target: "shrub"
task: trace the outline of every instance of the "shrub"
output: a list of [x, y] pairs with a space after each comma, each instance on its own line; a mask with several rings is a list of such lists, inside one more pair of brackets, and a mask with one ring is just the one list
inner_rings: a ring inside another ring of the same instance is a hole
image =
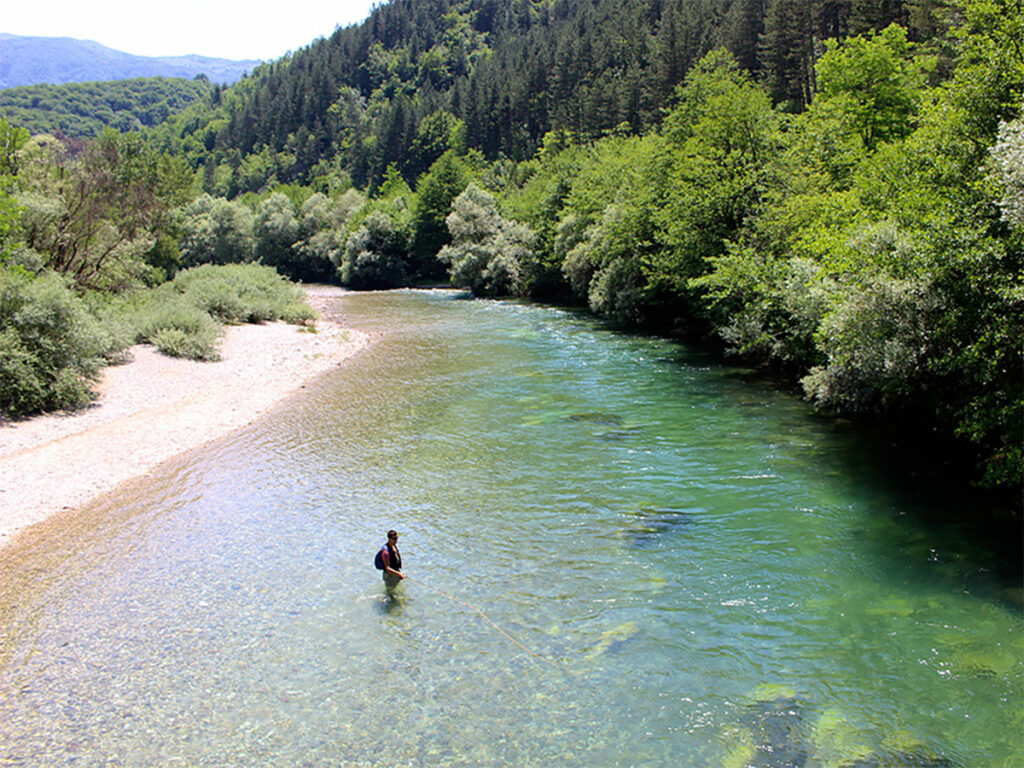
[[286, 281], [270, 267], [254, 264], [217, 266], [207, 265], [179, 273], [175, 280], [153, 289], [113, 298], [94, 293], [78, 298], [54, 272], [34, 277], [22, 266], [0, 268], [0, 386], [0, 412], [5, 416], [21, 416], [48, 410], [81, 406], [93, 398], [92, 386], [102, 366], [121, 356], [133, 342], [150, 342], [165, 354], [199, 360], [218, 360], [216, 344], [221, 332], [221, 322], [281, 320], [297, 324], [310, 323], [317, 313], [303, 301], [301, 288]]
[[181, 262], [185, 267], [208, 263], [220, 264], [246, 262], [252, 261], [254, 253], [254, 218], [252, 213], [242, 202], [234, 202], [204, 194], [194, 201], [184, 210], [181, 222], [182, 235], [180, 244]]
[[165, 327], [157, 330], [150, 338], [152, 344], [161, 352], [169, 356], [198, 360], [215, 360], [219, 358], [213, 343], [207, 343], [206, 339], [190, 334], [178, 327]]
[[456, 285], [469, 287], [475, 294], [491, 296], [526, 294], [526, 274], [537, 260], [534, 233], [523, 224], [502, 217], [491, 195], [472, 183], [454, 201], [451, 213], [446, 220], [453, 242], [438, 253], [438, 260], [449, 265], [450, 281]]
[[243, 300], [235, 285], [210, 280], [208, 281], [196, 281], [186, 288], [183, 295], [187, 298], [189, 302], [221, 322], [228, 323], [245, 322], [249, 317], [249, 308]]
[[311, 196], [303, 205], [300, 212], [299, 231], [300, 239], [293, 245], [291, 259], [289, 263], [280, 268], [281, 272], [292, 279], [310, 282], [328, 282], [334, 278], [345, 248], [347, 223], [364, 201], [355, 190], [348, 190], [335, 204], [325, 195], [318, 193]]
[[560, 229], [560, 238], [564, 232], [565, 246], [572, 244], [562, 264], [562, 272], [574, 295], [581, 298], [585, 297], [592, 312], [608, 317], [617, 324], [630, 325], [640, 324], [644, 318], [646, 280], [640, 266], [640, 244], [644, 239], [640, 233], [640, 219], [622, 205], [612, 204], [605, 208], [598, 221], [584, 228], [582, 221], [564, 220], [565, 227]]
[[407, 267], [408, 243], [407, 234], [388, 213], [372, 212], [363, 223], [348, 239], [339, 269], [341, 283], [357, 289], [383, 289], [404, 286], [408, 281]]
[[290, 324], [307, 326], [312, 324], [317, 319], [318, 315], [317, 311], [307, 304], [303, 303], [293, 303], [285, 306], [281, 309], [279, 317], [277, 319]]
[[181, 272], [169, 285], [168, 290], [181, 294], [193, 304], [224, 323], [266, 322], [279, 319], [294, 318], [291, 322], [305, 322], [315, 318], [315, 312], [304, 303], [301, 288], [287, 281], [271, 267], [255, 264], [205, 265]]
[[905, 402], [922, 387], [922, 376], [927, 375], [931, 335], [941, 308], [941, 301], [927, 283], [874, 275], [858, 284], [848, 286], [833, 297], [834, 309], [823, 319], [817, 335], [818, 344], [827, 356], [827, 364], [813, 368], [802, 382], [807, 395], [820, 406], [831, 409], [862, 412]]
[[1005, 221], [1017, 230], [1024, 229], [1024, 118], [1017, 118], [1011, 122], [1000, 125], [998, 142], [990, 149], [992, 160], [992, 174], [1001, 191], [1001, 199], [999, 203]]
[[217, 360], [216, 342], [221, 332], [221, 324], [282, 320], [295, 324], [306, 324], [316, 319], [316, 312], [304, 302], [301, 288], [285, 280], [270, 266], [251, 264], [203, 265], [180, 272], [174, 280], [144, 295], [133, 311], [137, 340], [151, 343], [166, 354], [200, 360]]
[[138, 340], [152, 343], [161, 351], [170, 355], [199, 360], [219, 360], [216, 342], [220, 334], [220, 325], [206, 312], [182, 296], [171, 296], [168, 300], [156, 294], [166, 295], [168, 291], [157, 291], [137, 316]]
[[835, 280], [823, 276], [820, 266], [806, 258], [775, 259], [769, 254], [750, 247], [730, 243], [724, 255], [709, 259], [711, 270], [708, 274], [690, 281], [690, 286], [699, 291], [708, 317], [729, 351], [758, 362], [784, 366], [802, 372], [822, 360], [823, 356], [816, 346], [815, 335], [827, 309], [828, 296], [836, 290]]
[[0, 376], [0, 412], [7, 416], [22, 416], [48, 409], [71, 408], [83, 405], [93, 398], [92, 385], [108, 356], [115, 353], [121, 340], [89, 313], [83, 301], [73, 294], [58, 275], [48, 272], [36, 278], [7, 268], [0, 271]]
[[590, 282], [588, 300], [591, 311], [607, 317], [614, 322], [621, 325], [635, 325], [642, 321], [643, 278], [636, 263], [624, 258], [616, 258], [601, 268]]
[[0, 412], [6, 416], [18, 416], [40, 410], [48, 400], [43, 373], [44, 367], [41, 360], [27, 349], [15, 328], [6, 328], [0, 332]]

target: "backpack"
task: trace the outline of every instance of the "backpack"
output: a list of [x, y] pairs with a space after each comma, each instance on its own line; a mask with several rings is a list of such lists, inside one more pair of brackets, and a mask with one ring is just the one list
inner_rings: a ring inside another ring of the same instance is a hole
[[376, 554], [374, 560], [374, 565], [377, 570], [384, 571], [384, 564], [382, 554], [384, 550], [383, 546]]

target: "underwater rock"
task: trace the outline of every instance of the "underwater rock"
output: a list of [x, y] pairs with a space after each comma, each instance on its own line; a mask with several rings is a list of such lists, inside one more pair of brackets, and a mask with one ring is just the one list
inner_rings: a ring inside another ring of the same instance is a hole
[[758, 754], [753, 734], [749, 729], [735, 729], [726, 734], [727, 745], [726, 754], [721, 763], [721, 768], [749, 768], [757, 759]]
[[580, 413], [575, 413], [564, 417], [563, 420], [571, 422], [577, 422], [616, 426], [621, 426], [624, 422], [622, 417], [616, 414], [605, 412], [584, 412]]
[[773, 699], [758, 699], [748, 695], [749, 701], [741, 724], [727, 734], [728, 746], [721, 768], [802, 768], [808, 764], [808, 754], [800, 734], [802, 719], [802, 706], [796, 698], [785, 696]]
[[814, 724], [810, 741], [816, 764], [826, 768], [847, 768], [857, 761], [871, 758], [873, 750], [864, 743], [864, 739], [859, 729], [855, 727], [843, 713], [833, 707], [822, 712]]
[[866, 612], [869, 616], [896, 617], [905, 618], [910, 616], [916, 611], [916, 606], [908, 599], [900, 597], [891, 597], [884, 600], [877, 602], [869, 607]]
[[683, 509], [663, 509], [648, 507], [642, 507], [631, 515], [635, 519], [621, 534], [628, 539], [630, 547], [643, 549], [656, 545], [662, 536], [687, 527], [693, 524], [695, 520], [693, 513]]
[[606, 430], [597, 434], [596, 438], [603, 442], [616, 442], [628, 439], [639, 433], [642, 428], [640, 425], [621, 425], [615, 428]]
[[980, 677], [1002, 677], [1009, 676], [1021, 663], [1012, 650], [1000, 647], [966, 647], [957, 650], [953, 656], [953, 669], [956, 674]]
[[865, 763], [864, 768], [868, 765], [876, 765], [880, 768], [898, 767], [903, 768], [951, 768], [952, 763], [946, 759], [937, 756], [919, 739], [912, 734], [904, 731], [895, 731], [883, 740], [879, 753], [872, 757], [878, 757], [878, 763]]
[[783, 686], [766, 684], [759, 686], [745, 696], [747, 703], [743, 710], [742, 721], [726, 734], [727, 752], [722, 762], [722, 768], [801, 768], [808, 764], [808, 752], [802, 737], [803, 706], [793, 690]]
[[842, 762], [842, 768], [953, 768], [953, 763], [947, 759], [935, 755], [925, 748], [908, 752], [895, 752], [885, 751], [857, 759], [851, 762]]
[[780, 700], [797, 699], [796, 691], [792, 687], [771, 683], [764, 683], [756, 687], [746, 694], [745, 698], [750, 704], [758, 705], [767, 702], [771, 702]]
[[804, 705], [793, 690], [785, 686], [766, 684], [757, 687], [746, 696], [747, 703], [742, 721], [726, 733], [727, 751], [722, 762], [723, 768], [954, 768], [954, 764], [946, 758], [937, 755], [911, 734], [897, 731], [888, 736], [877, 750], [867, 746], [866, 734], [836, 708], [825, 709], [811, 726], [808, 739], [808, 725], [803, 715]]
[[614, 629], [607, 630], [601, 635], [597, 644], [591, 652], [586, 655], [586, 659], [592, 659], [602, 655], [618, 652], [624, 644], [640, 633], [636, 622], [625, 622]]
[[799, 768], [807, 763], [808, 754], [800, 734], [800, 728], [802, 721], [802, 710], [800, 702], [794, 698], [779, 698], [769, 701], [762, 701], [751, 705], [750, 724], [757, 746], [757, 759], [753, 765], [759, 768]]
[[997, 599], [1011, 607], [1018, 612], [1024, 610], [1024, 588], [1018, 587], [1009, 587], [1000, 591], [997, 595]]

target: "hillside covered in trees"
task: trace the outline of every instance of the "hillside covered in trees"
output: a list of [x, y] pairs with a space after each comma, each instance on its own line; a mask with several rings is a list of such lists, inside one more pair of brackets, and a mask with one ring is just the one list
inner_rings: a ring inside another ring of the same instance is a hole
[[[385, 288], [447, 279], [482, 296], [513, 296], [576, 303], [618, 325], [686, 335], [785, 376], [823, 411], [883, 422], [923, 435], [972, 466], [974, 481], [1013, 492], [1024, 477], [1022, 218], [1024, 207], [1024, 12], [1020, 0], [873, 2], [674, 2], [670, 0], [392, 0], [359, 26], [341, 29], [227, 89], [216, 89], [144, 134], [105, 134], [84, 147], [6, 127], [1, 152], [0, 252], [8, 278], [7, 294], [53, 298], [58, 282], [110, 334], [119, 315], [185, 267], [255, 261], [300, 280], [338, 280], [354, 288]], [[0, 387], [16, 387], [41, 333], [29, 314], [4, 316]], [[182, 350], [195, 318], [183, 309], [170, 335]], [[229, 303], [230, 290], [203, 291], [207, 309]], [[75, 380], [73, 364], [52, 382]]]
[[[310, 183], [342, 168], [357, 186], [378, 183], [392, 163], [411, 181], [447, 148], [467, 147], [520, 160], [532, 157], [549, 131], [562, 129], [588, 141], [616, 129], [638, 134], [659, 125], [676, 86], [699, 59], [712, 50], [724, 47], [785, 112], [802, 112], [816, 91], [814, 63], [829, 40], [880, 30], [894, 22], [903, 24], [909, 39], [935, 58], [937, 76], [948, 70], [950, 51], [946, 33], [957, 20], [956, 8], [931, 0], [903, 2], [716, 0], [685, 2], [664, 0], [395, 0], [376, 10], [364, 25], [341, 29], [284, 59], [264, 65], [217, 104], [183, 115], [160, 134], [165, 147], [187, 154], [193, 167], [208, 166], [207, 192], [216, 184], [229, 195], [256, 189], [268, 180]], [[450, 136], [455, 120], [461, 130]]]
[[34, 135], [42, 133], [84, 138], [99, 136], [105, 128], [113, 128], [122, 133], [157, 126], [171, 116], [201, 99], [209, 99], [216, 88], [203, 75], [192, 79], [153, 77], [90, 83], [72, 83], [61, 85], [32, 85], [0, 90], [0, 112], [9, 122], [26, 129]]

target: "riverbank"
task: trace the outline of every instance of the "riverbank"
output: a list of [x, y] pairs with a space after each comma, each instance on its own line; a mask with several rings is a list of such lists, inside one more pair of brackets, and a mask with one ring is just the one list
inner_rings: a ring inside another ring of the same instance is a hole
[[84, 409], [0, 424], [0, 549], [11, 543], [18, 533], [65, 510], [83, 506], [127, 481], [147, 474], [168, 459], [223, 436], [254, 421], [314, 378], [345, 361], [371, 343], [367, 334], [343, 328], [330, 308], [345, 291], [329, 286], [308, 286], [307, 301], [322, 314], [313, 331], [280, 322], [228, 327], [220, 343], [221, 361], [199, 362], [164, 356], [147, 344], [131, 348], [129, 362], [105, 369], [98, 387], [99, 398]]

